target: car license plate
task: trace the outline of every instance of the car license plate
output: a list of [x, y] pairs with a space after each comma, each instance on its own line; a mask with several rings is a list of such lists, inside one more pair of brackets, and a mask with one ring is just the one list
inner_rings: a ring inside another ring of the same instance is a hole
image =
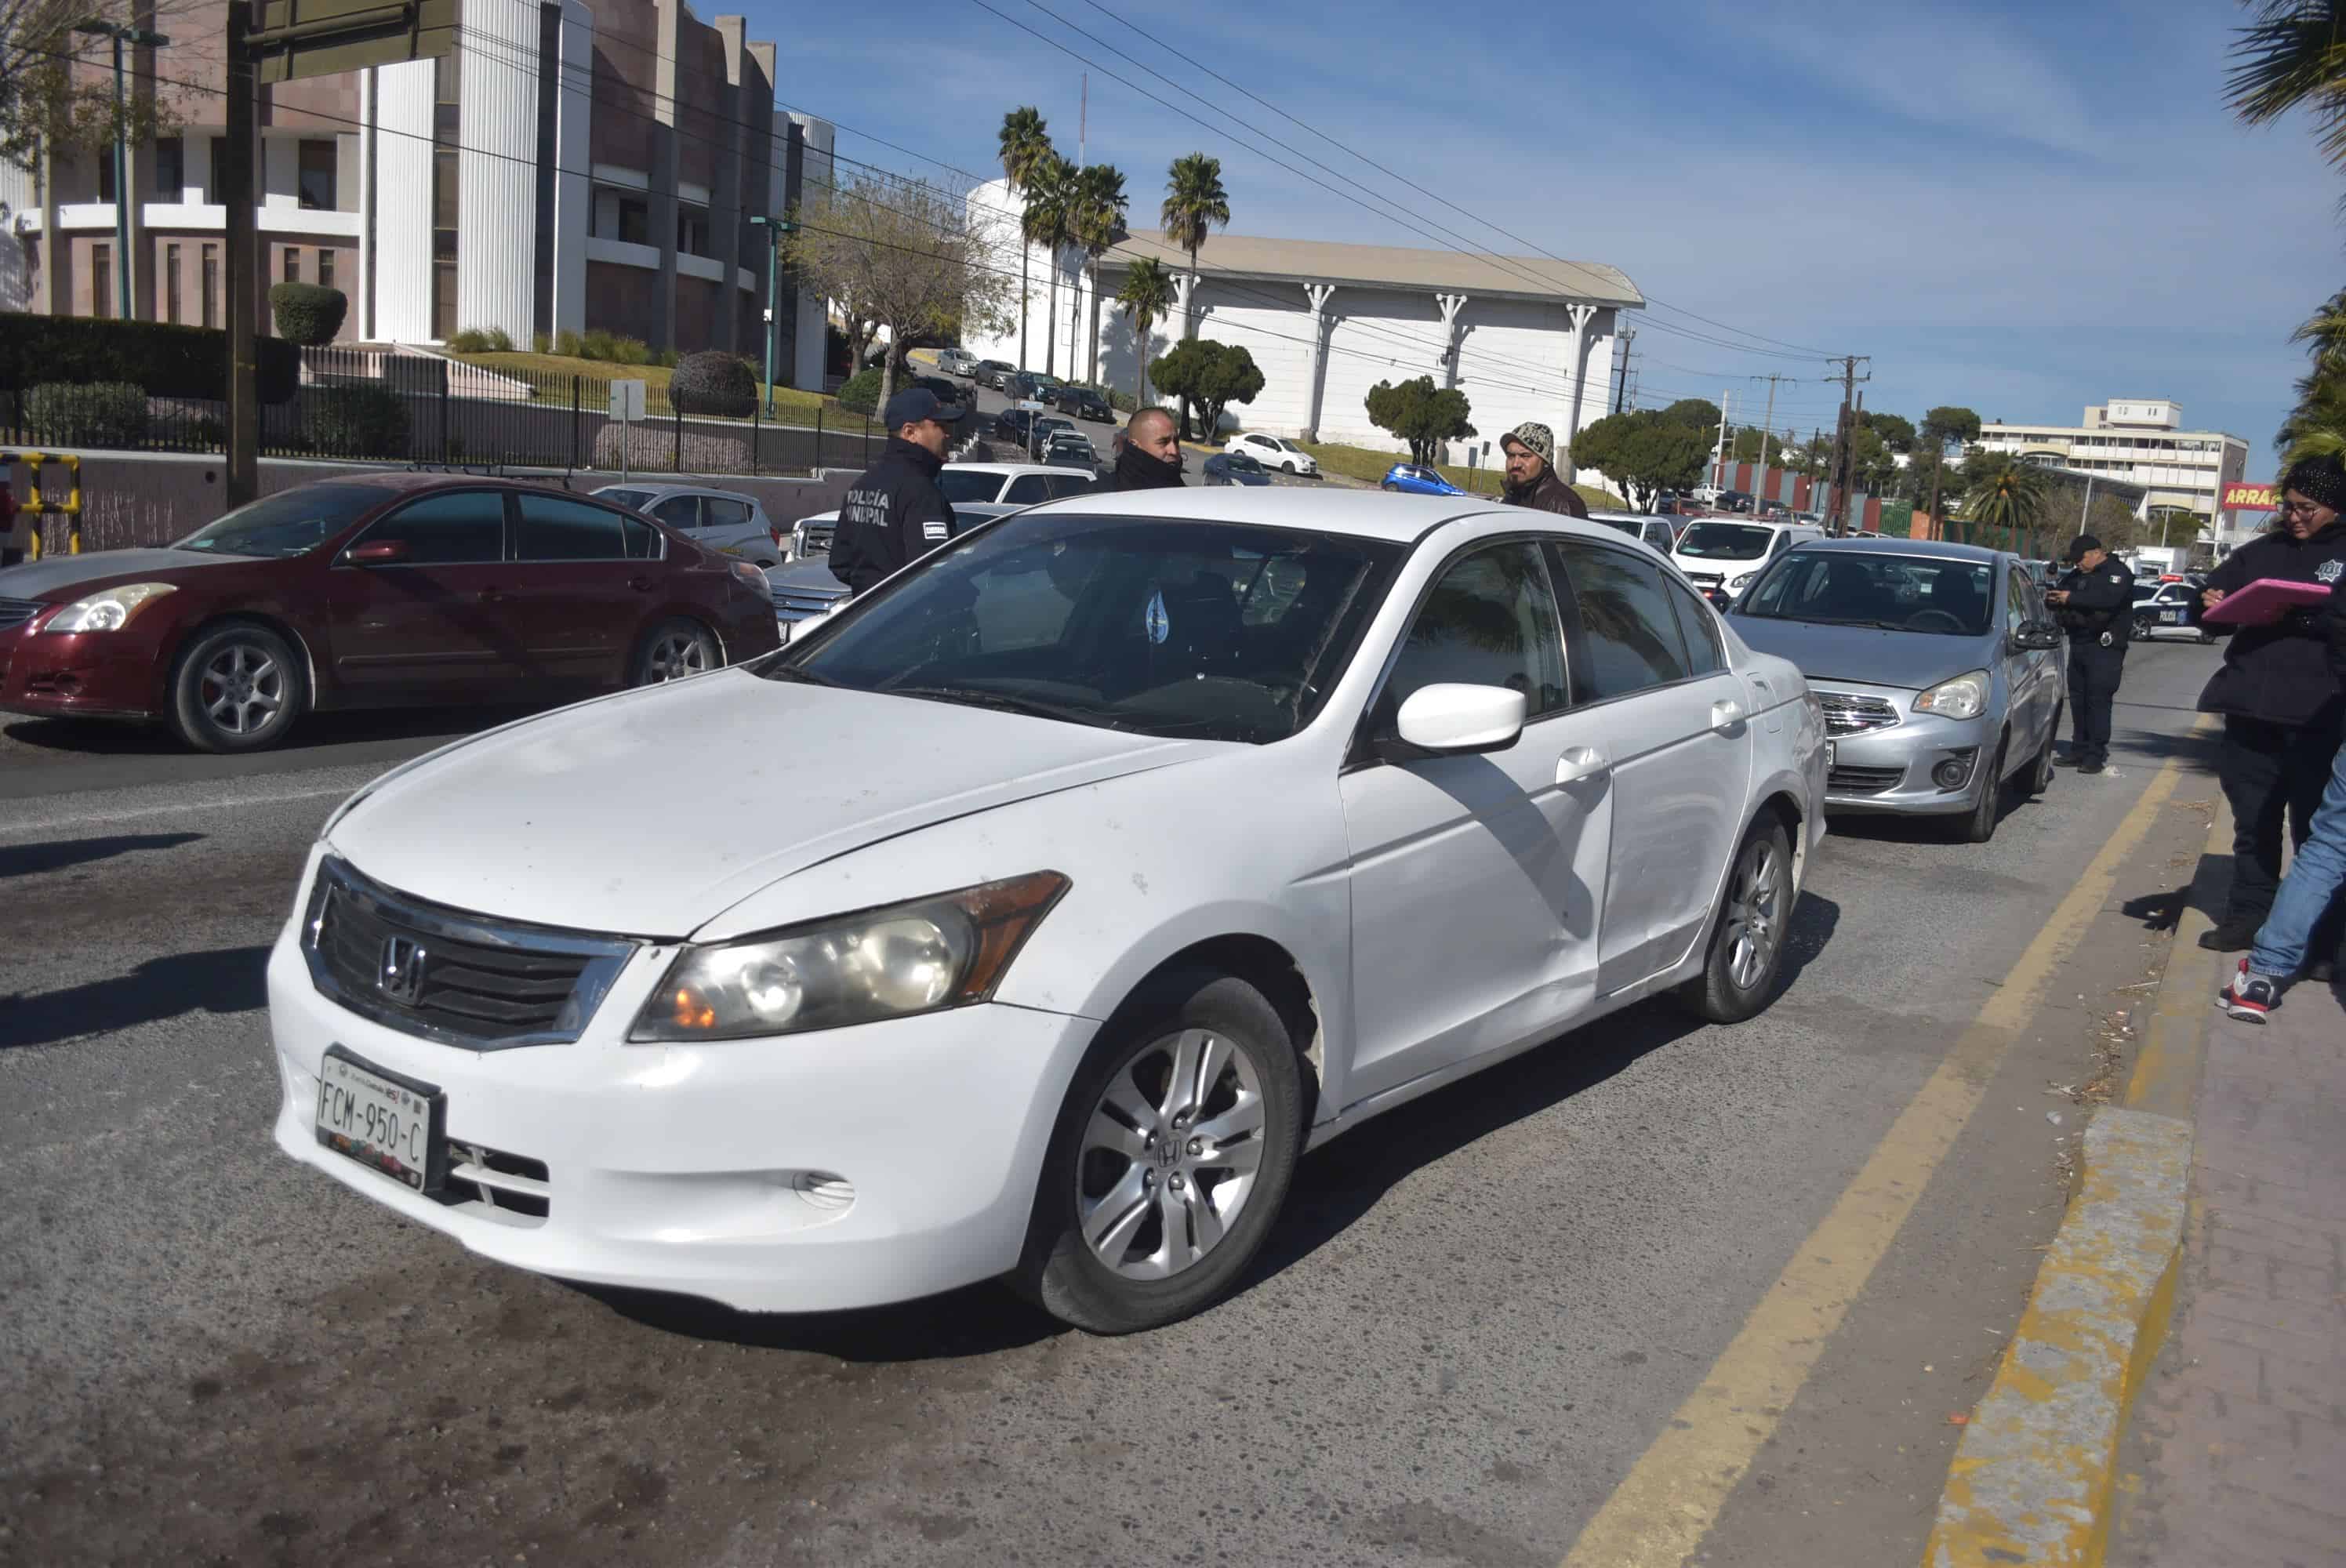
[[372, 1066], [337, 1044], [329, 1048], [321, 1066], [314, 1117], [314, 1132], [321, 1144], [420, 1193], [434, 1192], [443, 1185], [446, 1157], [444, 1135], [444, 1095], [436, 1087]]
[[1829, 769], [1837, 765], [1837, 741], [1828, 738], [1824, 744], [1825, 761]]

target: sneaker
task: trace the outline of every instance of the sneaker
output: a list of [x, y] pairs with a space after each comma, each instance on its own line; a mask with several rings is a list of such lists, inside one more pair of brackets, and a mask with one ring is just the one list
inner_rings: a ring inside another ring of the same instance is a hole
[[2262, 1024], [2279, 1000], [2280, 985], [2275, 978], [2256, 973], [2249, 969], [2248, 961], [2243, 959], [2231, 983], [2219, 994], [2218, 1004], [2233, 1020]]
[[2106, 770], [2106, 764], [2097, 761], [2077, 763], [2073, 770], [2080, 775], [2090, 776], [2104, 774]]
[[2253, 947], [2258, 931], [2261, 925], [2260, 918], [2253, 922], [2229, 921], [2217, 924], [2198, 938], [2198, 947], [2208, 951], [2223, 952], [2245, 952]]

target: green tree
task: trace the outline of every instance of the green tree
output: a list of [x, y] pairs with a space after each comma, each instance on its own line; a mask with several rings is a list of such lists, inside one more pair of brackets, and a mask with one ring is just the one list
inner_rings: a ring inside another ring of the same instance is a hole
[[1689, 398], [1677, 401], [1659, 411], [1660, 417], [1670, 422], [1708, 431], [1715, 433], [1721, 424], [1722, 412], [1717, 404], [1699, 398]]
[[1090, 329], [1087, 335], [1089, 362], [1085, 379], [1096, 383], [1098, 373], [1099, 261], [1106, 252], [1127, 237], [1126, 219], [1128, 204], [1123, 175], [1113, 165], [1086, 165], [1077, 173], [1070, 225], [1071, 237], [1084, 254], [1090, 297]]
[[[1197, 276], [1198, 253], [1213, 228], [1228, 226], [1231, 214], [1227, 193], [1222, 184], [1220, 161], [1199, 151], [1176, 158], [1168, 168], [1167, 189], [1158, 217], [1168, 241], [1187, 252], [1191, 277]], [[1189, 427], [1190, 405], [1185, 397], [1181, 406], [1181, 427], [1185, 434]]]
[[1172, 280], [1154, 257], [1143, 257], [1130, 265], [1117, 298], [1117, 305], [1130, 317], [1135, 335], [1137, 382], [1137, 402], [1145, 405], [1149, 402], [1148, 365], [1150, 355], [1150, 333], [1155, 323], [1159, 321], [1174, 299]]
[[1747, 428], [1734, 433], [1731, 443], [1731, 453], [1734, 461], [1744, 463], [1764, 463], [1770, 466], [1782, 466], [1788, 444], [1781, 438], [1770, 433], [1765, 439], [1765, 455], [1763, 460], [1761, 433]]
[[1980, 453], [1965, 465], [1964, 515], [1972, 543], [2000, 544], [2020, 549], [2045, 520], [2050, 477], [2046, 470], [2010, 453]]
[[1965, 448], [1978, 438], [1982, 423], [1975, 412], [1957, 405], [1943, 405], [1928, 410], [1917, 431], [1917, 464], [1909, 464], [1916, 487], [1910, 497], [1916, 504], [1933, 508], [1933, 516], [1943, 516], [1946, 503], [1959, 486], [1944, 454], [1949, 444]]
[[1408, 444], [1413, 463], [1435, 463], [1437, 448], [1450, 440], [1469, 438], [1477, 433], [1470, 422], [1471, 405], [1464, 392], [1455, 388], [1437, 388], [1430, 374], [1398, 383], [1379, 382], [1363, 401], [1372, 423]]
[[2252, 22], [2235, 29], [2226, 102], [2245, 124], [2267, 124], [2299, 107], [2308, 108], [2316, 118], [2319, 148], [2333, 165], [2346, 166], [2346, 6], [2338, 0], [2255, 0]]
[[1915, 425], [1902, 416], [1884, 412], [1866, 411], [1861, 417], [1865, 426], [1879, 436], [1892, 453], [1904, 454], [1911, 452], [1919, 437]]
[[2293, 332], [2291, 341], [2307, 345], [2310, 362], [2307, 373], [2297, 382], [2298, 402], [2274, 438], [2289, 463], [2307, 456], [2332, 454], [2346, 451], [2346, 290], [2333, 296]]
[[[76, 80], [65, 56], [83, 53], [95, 61], [105, 46], [102, 41], [75, 35], [76, 25], [95, 20], [179, 33], [183, 56], [207, 26], [219, 26], [217, 10], [199, 20], [189, 15], [197, 8], [192, 0], [0, 0], [0, 159], [28, 170], [36, 168], [44, 144], [56, 152], [108, 152], [118, 132], [132, 144], [178, 133], [185, 122], [168, 94], [158, 97], [149, 81], [134, 77], [117, 112], [110, 76], [92, 72]], [[172, 17], [185, 18], [187, 28], [168, 27]]]
[[[1005, 114], [998, 138], [1000, 163], [1012, 195], [1024, 196], [1029, 179], [1047, 158], [1056, 157], [1044, 117], [1035, 107], [1024, 105]], [[1019, 363], [1022, 370], [1026, 364], [1026, 319], [1028, 311], [1030, 249], [1022, 243], [1019, 306]]]
[[1074, 241], [1078, 199], [1078, 169], [1055, 152], [1036, 162], [1027, 173], [1025, 190], [1026, 202], [1022, 219], [1022, 235], [1027, 245], [1044, 248], [1048, 258], [1049, 273], [1046, 372], [1056, 375], [1056, 297], [1061, 253]]
[[1698, 483], [1709, 458], [1713, 431], [1672, 419], [1669, 410], [1627, 412], [1605, 417], [1586, 427], [1576, 439], [1575, 461], [1598, 470], [1634, 508], [1643, 510], [1660, 489], [1684, 489]]
[[1926, 443], [1935, 440], [1942, 445], [1967, 445], [1977, 441], [1982, 426], [1981, 417], [1969, 408], [1948, 405], [1933, 408], [1927, 412], [1917, 432], [1918, 438]]
[[1148, 366], [1148, 373], [1160, 392], [1178, 396], [1198, 405], [1209, 437], [1218, 432], [1221, 415], [1229, 405], [1250, 403], [1264, 388], [1265, 379], [1246, 349], [1201, 338], [1181, 341]]

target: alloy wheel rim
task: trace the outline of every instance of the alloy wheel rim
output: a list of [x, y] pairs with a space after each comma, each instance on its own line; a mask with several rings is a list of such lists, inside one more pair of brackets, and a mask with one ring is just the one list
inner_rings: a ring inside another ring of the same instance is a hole
[[1258, 1179], [1267, 1125], [1260, 1072], [1247, 1047], [1219, 1032], [1191, 1028], [1153, 1042], [1121, 1064], [1105, 1085], [1087, 1119], [1076, 1158], [1076, 1194], [1079, 1229], [1094, 1257], [1118, 1276], [1132, 1280], [1161, 1280], [1197, 1266], [1219, 1247], [1244, 1210]]
[[696, 635], [678, 633], [661, 637], [654, 646], [648, 661], [649, 674], [655, 684], [705, 672], [709, 667], [708, 650], [703, 640]]
[[1751, 991], [1768, 972], [1782, 939], [1782, 899], [1777, 850], [1772, 843], [1762, 841], [1749, 846], [1739, 859], [1729, 912], [1728, 952], [1729, 978], [1739, 990]]
[[284, 673], [275, 657], [256, 644], [235, 641], [217, 650], [203, 667], [199, 682], [199, 702], [209, 720], [224, 733], [250, 737], [269, 728], [282, 715], [286, 697]]

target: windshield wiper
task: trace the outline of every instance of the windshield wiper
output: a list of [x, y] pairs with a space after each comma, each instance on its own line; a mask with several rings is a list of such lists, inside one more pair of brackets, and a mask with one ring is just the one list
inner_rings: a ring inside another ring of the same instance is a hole
[[835, 688], [844, 688], [844, 683], [801, 666], [777, 664], [761, 673], [770, 678], [779, 678]]
[[1096, 709], [1081, 708], [1010, 694], [952, 687], [915, 686], [879, 687], [883, 694], [944, 701], [1056, 720], [1123, 729], [1134, 728]]

